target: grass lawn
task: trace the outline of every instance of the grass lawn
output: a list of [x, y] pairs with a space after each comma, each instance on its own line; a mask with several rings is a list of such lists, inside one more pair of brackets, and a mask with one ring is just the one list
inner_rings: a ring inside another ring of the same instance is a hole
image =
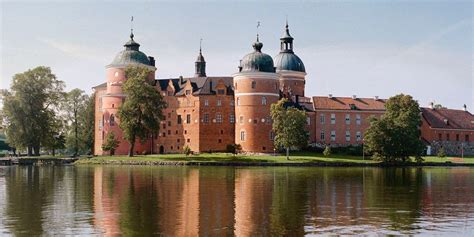
[[[132, 160], [143, 161], [182, 161], [205, 162], [245, 162], [268, 163], [301, 163], [324, 162], [337, 162], [360, 163], [376, 163], [379, 161], [373, 161], [370, 157], [366, 156], [364, 161], [362, 156], [339, 155], [335, 154], [330, 157], [326, 157], [319, 153], [303, 152], [294, 152], [290, 154], [290, 160], [287, 160], [285, 156], [279, 154], [275, 156], [271, 155], [240, 155], [234, 156], [227, 153], [204, 153], [196, 155], [191, 155], [187, 157], [183, 154], [144, 155], [134, 156], [135, 157], [119, 156], [100, 156], [88, 159], [83, 158], [75, 163], [82, 164], [98, 164], [113, 160], [116, 161], [128, 161]], [[474, 163], [474, 157], [466, 158], [462, 159], [452, 158], [424, 157], [426, 162], [430, 162], [443, 163], [447, 161], [455, 163]]]

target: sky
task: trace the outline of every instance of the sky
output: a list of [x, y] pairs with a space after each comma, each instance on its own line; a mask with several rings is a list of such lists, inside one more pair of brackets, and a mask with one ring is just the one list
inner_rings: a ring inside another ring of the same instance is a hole
[[469, 111], [474, 111], [473, 44], [473, 1], [449, 0], [444, 1], [416, 0], [410, 1], [382, 0], [324, 1], [108, 1], [0, 1], [0, 89], [9, 88], [13, 75], [41, 65], [49, 66], [59, 79], [65, 81], [67, 89], [80, 88], [91, 94], [93, 86], [105, 82], [105, 66], [110, 63], [129, 38], [131, 24], [129, 19], [134, 16], [133, 27], [136, 41], [141, 44], [140, 50], [156, 59], [157, 69], [156, 78], [192, 76], [201, 38], [203, 53], [207, 63], [207, 76], [230, 76], [237, 71], [238, 62], [244, 55], [253, 51], [251, 44], [256, 40], [257, 22], [262, 22], [258, 30], [264, 53], [274, 56], [279, 53], [279, 38], [283, 34], [286, 17], [294, 40], [294, 51], [304, 62], [306, 69], [306, 96], [322, 95], [370, 97], [376, 96], [387, 98], [399, 93], [411, 94], [425, 108], [431, 102], [459, 110], [466, 103]]

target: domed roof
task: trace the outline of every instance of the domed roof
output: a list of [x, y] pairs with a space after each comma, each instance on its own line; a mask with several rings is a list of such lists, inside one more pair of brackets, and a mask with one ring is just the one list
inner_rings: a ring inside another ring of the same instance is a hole
[[305, 67], [301, 59], [294, 53], [293, 48], [293, 39], [289, 32], [288, 22], [287, 21], [284, 34], [280, 39], [281, 43], [281, 50], [279, 54], [275, 58], [275, 65], [277, 71], [285, 70], [292, 71], [305, 72]]
[[275, 57], [275, 63], [276, 69], [277, 71], [284, 70], [294, 71], [305, 72], [305, 67], [302, 61], [296, 54], [287, 52], [281, 52], [276, 56]]
[[255, 71], [260, 72], [275, 72], [275, 69], [272, 57], [266, 54], [261, 52], [263, 45], [258, 39], [258, 35], [257, 37], [257, 41], [253, 45], [253, 49], [254, 47], [255, 51], [244, 56], [240, 64], [240, 72], [251, 72]]
[[139, 51], [139, 48], [140, 44], [136, 43], [133, 39], [134, 35], [132, 33], [130, 36], [130, 40], [124, 45], [125, 49], [117, 54], [112, 63], [107, 66], [110, 67], [124, 67], [129, 65], [138, 64], [144, 64], [142, 65], [152, 66], [150, 61], [146, 54], [142, 53], [144, 52]]

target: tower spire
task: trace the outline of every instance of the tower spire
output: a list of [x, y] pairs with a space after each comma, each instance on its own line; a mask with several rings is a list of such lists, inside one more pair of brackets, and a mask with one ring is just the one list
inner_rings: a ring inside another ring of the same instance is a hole
[[206, 70], [205, 72], [206, 63], [204, 58], [202, 54], [202, 37], [200, 40], [199, 50], [199, 54], [195, 63], [195, 77], [206, 77]]

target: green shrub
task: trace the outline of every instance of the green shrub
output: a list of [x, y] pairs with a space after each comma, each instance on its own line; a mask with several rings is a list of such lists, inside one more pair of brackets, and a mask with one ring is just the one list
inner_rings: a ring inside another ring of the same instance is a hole
[[440, 158], [445, 158], [446, 157], [446, 153], [444, 148], [442, 146], [438, 151], [437, 156]]
[[242, 150], [242, 148], [240, 144], [229, 144], [226, 146], [226, 150], [227, 152], [232, 154], [235, 155], [239, 154]]
[[331, 155], [331, 147], [330, 146], [326, 146], [323, 152], [323, 155], [327, 157]]
[[183, 155], [184, 153], [187, 157], [188, 156], [192, 154], [192, 151], [190, 147], [186, 145], [183, 149]]

